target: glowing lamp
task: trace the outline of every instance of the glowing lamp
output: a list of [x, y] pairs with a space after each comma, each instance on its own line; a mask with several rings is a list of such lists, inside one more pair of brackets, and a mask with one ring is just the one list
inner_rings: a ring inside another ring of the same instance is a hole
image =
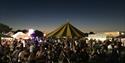
[[34, 29], [29, 29], [28, 34], [29, 36], [34, 33]]
[[44, 34], [44, 38], [46, 36], [45, 32]]
[[125, 33], [121, 33], [121, 35], [124, 35]]

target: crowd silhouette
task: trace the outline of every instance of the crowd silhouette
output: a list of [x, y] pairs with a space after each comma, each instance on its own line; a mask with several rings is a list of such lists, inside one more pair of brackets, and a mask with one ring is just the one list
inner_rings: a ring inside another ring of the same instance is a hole
[[37, 41], [39, 40], [35, 40], [27, 39], [29, 40], [20, 39], [16, 39], [12, 41], [5, 40], [1, 40], [0, 49], [0, 63], [125, 63], [125, 47], [121, 45], [123, 43], [117, 40], [111, 39], [113, 40], [107, 40], [103, 41], [95, 40], [89, 39], [91, 40], [83, 39], [75, 39], [59, 38], [61, 39], [47, 38], [49, 39], [44, 39]]

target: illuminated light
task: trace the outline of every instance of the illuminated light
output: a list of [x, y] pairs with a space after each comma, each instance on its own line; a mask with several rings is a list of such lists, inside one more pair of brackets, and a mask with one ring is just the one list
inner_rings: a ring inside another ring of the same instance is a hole
[[1, 39], [12, 40], [12, 38], [1, 37]]
[[13, 37], [15, 38], [20, 35], [21, 36], [25, 35], [23, 34], [25, 33], [19, 32], [12, 36]]
[[34, 33], [34, 29], [29, 29], [28, 34], [28, 36], [32, 36], [30, 35]]
[[114, 37], [119, 36], [120, 32], [105, 32], [106, 35], [110, 37]]
[[46, 34], [44, 32], [44, 37], [46, 37]]
[[121, 33], [121, 35], [125, 35], [125, 33]]
[[108, 49], [112, 49], [112, 46], [110, 45], [108, 45]]
[[101, 33], [96, 33], [98, 34], [90, 35], [87, 37], [89, 41], [90, 40], [93, 39], [103, 41], [107, 40], [106, 39], [106, 35]]
[[29, 39], [31, 37], [24, 37], [24, 39]]

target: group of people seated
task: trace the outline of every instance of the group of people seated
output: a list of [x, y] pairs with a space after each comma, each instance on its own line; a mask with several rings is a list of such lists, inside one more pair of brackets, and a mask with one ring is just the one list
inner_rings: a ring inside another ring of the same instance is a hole
[[125, 47], [121, 45], [123, 43], [116, 40], [107, 40], [103, 41], [80, 39], [68, 39], [62, 38], [58, 39], [52, 38], [48, 38], [41, 41], [34, 40], [30, 39], [26, 40], [22, 39], [16, 39], [12, 41], [2, 40], [1, 39], [0, 48], [0, 63], [125, 63]]

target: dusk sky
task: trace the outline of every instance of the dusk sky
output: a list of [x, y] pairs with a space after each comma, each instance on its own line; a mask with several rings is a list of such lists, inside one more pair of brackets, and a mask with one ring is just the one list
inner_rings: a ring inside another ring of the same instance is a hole
[[2, 23], [8, 25], [14, 29], [25, 29], [32, 28], [40, 30], [45, 32], [49, 32], [55, 29], [59, 26], [67, 22], [66, 20], [68, 19], [70, 23], [76, 27], [84, 32], [88, 32], [91, 31], [95, 32], [112, 31], [125, 31], [125, 0], [0, 0], [0, 23]]

